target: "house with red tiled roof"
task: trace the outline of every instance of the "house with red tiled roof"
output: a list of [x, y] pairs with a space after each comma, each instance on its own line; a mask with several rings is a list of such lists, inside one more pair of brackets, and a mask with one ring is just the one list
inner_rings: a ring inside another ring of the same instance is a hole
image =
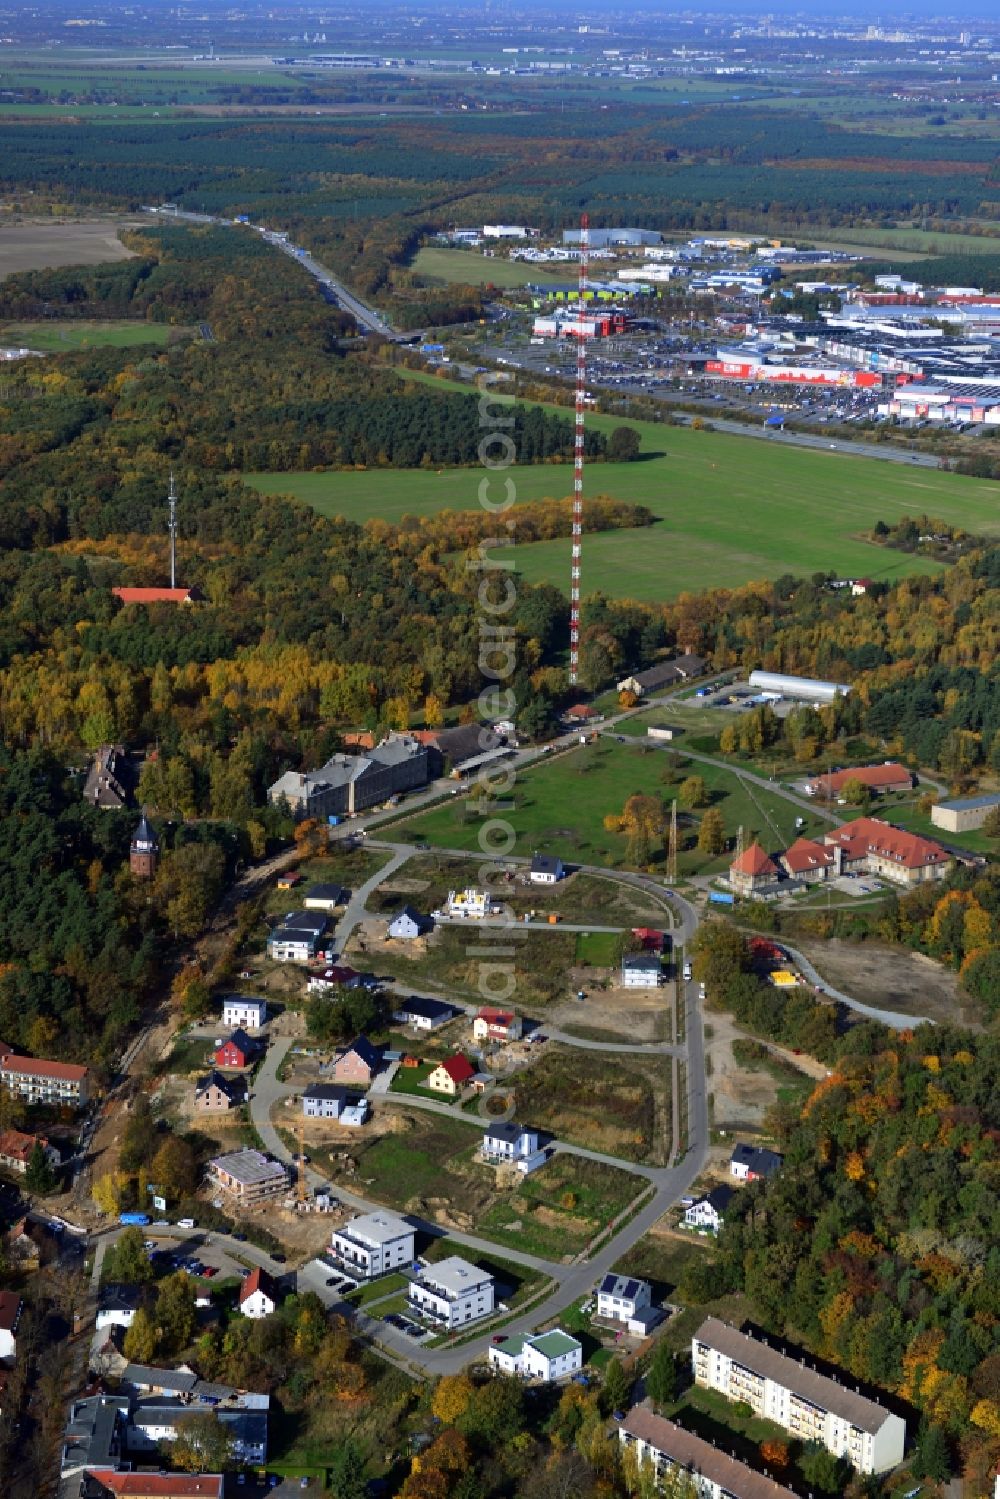
[[522, 1022], [515, 1012], [484, 1006], [478, 1011], [473, 1023], [473, 1035], [475, 1040], [487, 1040], [508, 1041], [520, 1039], [522, 1034]]
[[806, 838], [798, 838], [780, 857], [779, 862], [790, 877], [808, 883], [815, 883], [840, 874], [840, 855], [838, 849]]
[[0, 1133], [0, 1167], [24, 1176], [36, 1143], [40, 1145], [49, 1164], [54, 1169], [58, 1168], [60, 1161], [59, 1152], [52, 1147], [44, 1137], [11, 1129]]
[[729, 871], [729, 883], [734, 892], [745, 897], [749, 897], [771, 886], [779, 877], [779, 868], [766, 853], [758, 842], [754, 841], [747, 849], [732, 862]]
[[119, 586], [112, 589], [113, 594], [126, 606], [131, 604], [146, 605], [162, 602], [177, 604], [188, 604], [204, 601], [204, 596], [196, 587], [139, 587]]
[[906, 887], [946, 878], [953, 861], [948, 852], [939, 844], [875, 818], [861, 817], [825, 834], [824, 843], [840, 850], [843, 873], [868, 873]]
[[240, 1290], [238, 1301], [240, 1314], [255, 1320], [269, 1315], [275, 1311], [280, 1298], [276, 1283], [262, 1268], [257, 1267], [247, 1275]]
[[845, 768], [816, 778], [805, 784], [808, 794], [828, 799], [834, 799], [842, 795], [844, 787], [852, 781], [858, 781], [872, 793], [879, 794], [910, 791], [913, 786], [913, 773], [898, 762], [885, 762], [881, 764]]
[[431, 1072], [427, 1079], [427, 1085], [431, 1090], [455, 1097], [461, 1089], [469, 1084], [476, 1074], [476, 1070], [462, 1054], [456, 1054], [443, 1062]]

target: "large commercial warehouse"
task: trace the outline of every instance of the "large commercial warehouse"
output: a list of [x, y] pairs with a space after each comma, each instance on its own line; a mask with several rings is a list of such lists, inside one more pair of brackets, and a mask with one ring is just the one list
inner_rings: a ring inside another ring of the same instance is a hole
[[955, 799], [938, 803], [931, 808], [931, 821], [933, 825], [949, 832], [958, 833], [979, 829], [983, 826], [991, 811], [1000, 806], [1000, 791], [969, 798]]
[[847, 696], [851, 690], [850, 685], [756, 670], [750, 674], [749, 685], [760, 693], [773, 693], [780, 696], [814, 702], [830, 703], [840, 696]]

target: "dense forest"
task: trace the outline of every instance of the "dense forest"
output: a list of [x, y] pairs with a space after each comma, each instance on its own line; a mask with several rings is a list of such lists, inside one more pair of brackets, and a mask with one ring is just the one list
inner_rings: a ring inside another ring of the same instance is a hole
[[998, 1039], [942, 1027], [895, 1035], [869, 1023], [847, 1031], [830, 1073], [798, 1112], [779, 1105], [773, 1120], [786, 1162], [779, 1176], [753, 1184], [739, 1195], [712, 1258], [696, 1266], [683, 1290], [699, 1301], [739, 1289], [746, 1294], [766, 1328], [812, 1349], [858, 1380], [898, 1396], [920, 1448], [944, 1451], [946, 1472], [964, 1464], [978, 1491], [985, 1488], [1000, 1453], [1000, 1249]]

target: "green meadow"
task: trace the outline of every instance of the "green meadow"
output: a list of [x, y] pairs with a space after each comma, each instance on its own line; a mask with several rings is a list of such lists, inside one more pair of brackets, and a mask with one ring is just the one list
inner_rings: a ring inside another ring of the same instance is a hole
[[[583, 556], [583, 591], [647, 600], [670, 598], [685, 590], [743, 584], [750, 580], [823, 571], [888, 580], [938, 569], [932, 561], [875, 546], [862, 537], [878, 521], [925, 513], [977, 533], [1000, 535], [1000, 491], [996, 484], [920, 467], [799, 447], [747, 437], [646, 422], [630, 422], [642, 435], [642, 456], [634, 464], [590, 463], [584, 491], [647, 505], [658, 518], [654, 528], [587, 535]], [[465, 469], [249, 474], [246, 481], [265, 493], [293, 494], [326, 515], [341, 515], [357, 522], [477, 508], [482, 469]], [[568, 538], [525, 546], [518, 551], [518, 566], [524, 578], [568, 587], [570, 542]], [[519, 503], [572, 493], [572, 465], [559, 464], [511, 468]], [[622, 423], [617, 418], [595, 415], [587, 421], [605, 432]], [[503, 494], [495, 476], [494, 498]]]
[[152, 344], [163, 346], [171, 333], [182, 331], [170, 325], [144, 322], [51, 322], [0, 323], [0, 342], [48, 353], [69, 352], [85, 348], [114, 347], [128, 348]]

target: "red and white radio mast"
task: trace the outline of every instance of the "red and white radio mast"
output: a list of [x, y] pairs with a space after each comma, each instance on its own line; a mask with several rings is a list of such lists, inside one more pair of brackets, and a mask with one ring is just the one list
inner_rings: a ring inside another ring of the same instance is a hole
[[575, 402], [574, 483], [572, 518], [569, 682], [574, 685], [578, 682], [579, 652], [580, 581], [583, 525], [583, 482], [585, 427], [586, 369], [586, 338], [583, 331], [583, 321], [586, 310], [585, 294], [588, 280], [589, 216], [585, 211], [580, 219], [580, 248], [578, 294], [577, 364]]

